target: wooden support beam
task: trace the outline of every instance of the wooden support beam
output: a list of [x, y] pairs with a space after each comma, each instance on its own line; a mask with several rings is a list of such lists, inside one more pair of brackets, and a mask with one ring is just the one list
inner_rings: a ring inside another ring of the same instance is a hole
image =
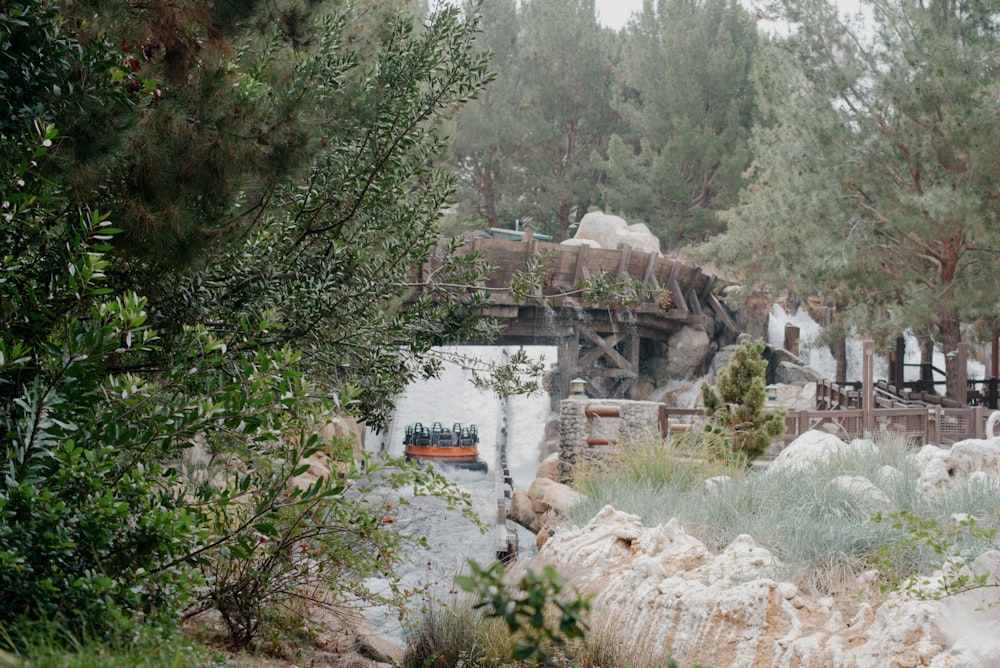
[[681, 266], [680, 262], [672, 262], [671, 266], [671, 270], [666, 281], [665, 285], [667, 285], [669, 289], [673, 290], [675, 285], [677, 285], [677, 279]]
[[613, 378], [634, 378], [634, 372], [628, 369], [604, 367], [592, 367], [585, 372], [588, 377]]
[[707, 303], [709, 296], [713, 295], [712, 290], [716, 281], [716, 276], [709, 276], [705, 286], [700, 293], [699, 298], [702, 303]]
[[703, 313], [701, 306], [701, 303], [693, 287], [692, 287], [686, 295], [689, 309], [694, 315], [702, 315]]
[[628, 273], [628, 266], [632, 250], [630, 245], [626, 245], [621, 251], [621, 253], [618, 270], [618, 275], [624, 275]]
[[688, 306], [687, 301], [680, 287], [675, 279], [672, 277], [668, 283], [668, 288], [672, 292], [673, 305], [670, 312], [676, 311], [675, 310], [686, 314], [691, 312]]
[[578, 247], [573, 282], [574, 286], [578, 285], [589, 278], [589, 272], [586, 265], [586, 260], [590, 246], [585, 244]]
[[631, 333], [627, 338], [625, 344], [625, 353], [631, 367], [635, 372], [635, 376], [623, 384], [623, 397], [629, 399], [635, 399], [634, 395], [638, 389], [638, 373], [640, 361], [640, 355], [641, 341], [638, 333]]
[[566, 398], [570, 396], [571, 388], [570, 384], [573, 378], [577, 376], [579, 368], [579, 341], [577, 333], [573, 333], [563, 338], [560, 344], [558, 354], [557, 365], [560, 370], [561, 390], [561, 397]]
[[[597, 361], [603, 357], [605, 353], [601, 346], [595, 346], [579, 357], [579, 369], [589, 369], [595, 365]], [[611, 344], [615, 345], [616, 342]], [[589, 339], [591, 337], [585, 337]]]
[[643, 279], [644, 283], [651, 286], [655, 289], [659, 289], [660, 286], [656, 278], [656, 270], [659, 257], [659, 253], [650, 251]]
[[712, 309], [719, 317], [725, 327], [735, 336], [739, 336], [740, 332], [734, 322], [733, 322], [725, 308], [718, 299], [714, 293], [710, 293], [707, 302]]
[[[595, 332], [588, 330], [583, 330], [582, 333], [602, 351], [604, 357], [620, 368], [632, 370], [631, 362], [620, 354], [615, 347], [619, 340], [617, 335], [613, 334], [606, 339]], [[590, 365], [581, 364], [582, 368], [586, 368]]]

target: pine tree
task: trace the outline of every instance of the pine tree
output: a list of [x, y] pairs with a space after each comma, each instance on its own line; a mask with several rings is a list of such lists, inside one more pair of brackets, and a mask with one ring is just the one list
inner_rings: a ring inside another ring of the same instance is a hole
[[728, 365], [719, 372], [715, 390], [707, 383], [703, 383], [701, 388], [706, 416], [723, 430], [729, 440], [732, 452], [744, 456], [748, 462], [764, 455], [772, 440], [783, 435], [785, 431], [785, 410], [781, 408], [765, 412], [763, 408], [766, 400], [766, 387], [765, 383], [767, 363], [762, 357], [764, 342], [747, 342], [740, 345], [733, 353]]
[[715, 214], [734, 202], [742, 184], [741, 175], [750, 162], [749, 131], [753, 119], [754, 97], [750, 71], [758, 40], [755, 22], [739, 4], [728, 0], [662, 0], [654, 9], [650, 3], [630, 26], [616, 83], [619, 88], [614, 105], [630, 130], [611, 138], [607, 159], [598, 163], [606, 174], [601, 183], [601, 193], [607, 207], [626, 216], [645, 221], [667, 246], [690, 244], [722, 230], [722, 223]]
[[[775, 125], [756, 134], [752, 182], [728, 219], [730, 232], [711, 253], [744, 268], [746, 276], [836, 300], [843, 325], [864, 336], [893, 338], [908, 328], [919, 336], [930, 335], [948, 353], [961, 341], [963, 324], [993, 320], [993, 306], [1000, 297], [1000, 281], [991, 269], [1000, 227], [994, 186], [1000, 169], [1000, 124], [992, 98], [999, 64], [994, 13], [979, 2], [912, 4], [877, 1], [862, 3], [871, 20], [854, 22], [840, 15], [835, 4], [819, 1], [776, 3], [773, 8], [796, 29], [788, 38], [776, 41], [758, 67], [762, 106]], [[948, 396], [964, 401], [953, 356], [947, 358]]]

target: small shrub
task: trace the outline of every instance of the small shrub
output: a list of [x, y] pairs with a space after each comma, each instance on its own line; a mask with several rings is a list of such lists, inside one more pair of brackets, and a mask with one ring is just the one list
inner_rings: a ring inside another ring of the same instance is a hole
[[514, 654], [514, 645], [510, 634], [501, 620], [487, 616], [482, 609], [475, 608], [473, 598], [466, 596], [456, 596], [450, 602], [434, 601], [429, 602], [420, 618], [418, 627], [412, 630], [407, 642], [408, 646], [404, 664], [405, 668], [454, 668], [458, 666], [477, 666], [483, 668], [498, 668], [509, 663], [509, 658]]
[[[546, 566], [540, 574], [530, 570], [526, 571], [514, 586], [505, 581], [505, 569], [499, 561], [486, 570], [473, 560], [468, 560], [471, 575], [456, 577], [456, 582], [464, 591], [476, 593], [475, 609], [484, 609], [487, 616], [502, 620], [511, 634], [515, 634], [514, 658], [521, 661], [536, 658], [543, 664], [553, 645], [564, 647], [569, 639], [582, 639], [587, 631], [583, 618], [590, 608], [589, 600], [575, 593], [568, 595], [564, 593], [566, 582], [551, 566]], [[558, 622], [553, 625], [548, 618], [553, 611], [558, 617]]]
[[749, 462], [761, 456], [770, 445], [772, 440], [784, 435], [786, 410], [780, 407], [765, 413], [763, 409], [766, 399], [766, 361], [762, 358], [764, 342], [743, 342], [734, 352], [729, 364], [719, 372], [716, 389], [704, 382], [701, 388], [706, 415], [713, 423], [706, 428], [710, 432], [715, 428], [720, 428], [729, 440], [731, 452], [744, 455]]

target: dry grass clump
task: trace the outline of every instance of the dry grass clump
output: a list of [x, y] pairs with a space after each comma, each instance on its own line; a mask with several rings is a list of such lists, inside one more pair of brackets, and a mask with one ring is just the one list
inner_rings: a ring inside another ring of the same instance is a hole
[[[515, 639], [500, 620], [486, 617], [480, 610], [472, 608], [472, 597], [456, 597], [448, 603], [430, 602], [408, 640], [409, 646], [403, 664], [404, 668], [518, 668], [538, 665], [534, 663], [516, 661], [512, 659]], [[661, 668], [672, 665], [667, 657], [651, 657], [636, 650], [607, 632], [587, 634], [586, 639], [570, 641], [564, 646], [552, 649], [545, 665], [558, 666], [565, 668]]]
[[483, 668], [498, 668], [510, 664], [509, 658], [513, 655], [514, 641], [500, 620], [488, 617], [480, 610], [474, 608], [471, 596], [452, 597], [449, 602], [430, 600], [416, 626], [411, 632], [407, 642], [408, 646], [404, 662], [404, 668], [453, 668], [457, 666], [475, 666]]
[[[716, 455], [715, 444], [690, 438], [632, 445], [599, 469], [584, 470], [575, 484], [587, 499], [570, 511], [570, 522], [581, 526], [606, 505], [639, 516], [646, 526], [655, 526], [676, 517], [689, 532], [718, 552], [741, 534], [748, 534], [780, 560], [773, 577], [791, 582], [815, 595], [851, 595], [860, 589], [864, 572], [872, 570], [877, 551], [906, 537], [889, 522], [872, 520], [877, 513], [911, 512], [948, 527], [954, 513], [972, 513], [981, 527], [1000, 527], [1000, 485], [980, 482], [955, 486], [949, 492], [932, 497], [919, 493], [916, 483], [918, 475], [910, 456], [916, 451], [904, 440], [883, 434], [870, 448], [858, 448], [799, 472], [747, 470]], [[899, 553], [892, 563], [879, 562], [885, 578], [898, 578], [927, 571], [940, 563], [941, 557], [928, 547]], [[888, 504], [830, 482], [841, 476], [863, 477], [872, 482], [890, 500]], [[991, 546], [975, 540], [957, 543], [954, 550], [968, 560]], [[703, 481], [723, 474], [729, 477], [711, 492]]]

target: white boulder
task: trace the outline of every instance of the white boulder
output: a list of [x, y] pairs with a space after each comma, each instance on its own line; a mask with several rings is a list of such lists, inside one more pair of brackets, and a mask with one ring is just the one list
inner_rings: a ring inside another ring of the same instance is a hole
[[599, 211], [585, 214], [580, 221], [574, 239], [594, 241], [601, 248], [610, 249], [618, 249], [618, 232], [628, 227], [628, 223], [621, 217], [605, 214]]
[[803, 471], [822, 463], [828, 462], [834, 457], [869, 450], [875, 447], [871, 442], [863, 440], [855, 440], [850, 443], [845, 442], [835, 435], [824, 431], [813, 429], [803, 433], [782, 450], [769, 467], [769, 471], [777, 471], [788, 472]]

